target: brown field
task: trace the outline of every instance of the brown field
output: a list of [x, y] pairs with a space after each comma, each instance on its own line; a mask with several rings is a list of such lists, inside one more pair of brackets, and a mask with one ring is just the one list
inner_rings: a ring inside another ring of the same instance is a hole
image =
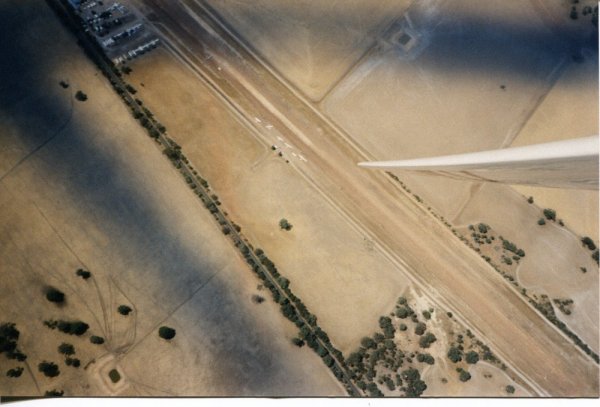
[[[295, 331], [273, 303], [253, 304], [251, 296], [258, 293], [255, 277], [179, 175], [130, 114], [105, 79], [79, 49], [43, 1], [0, 1], [0, 48], [6, 57], [0, 65], [4, 81], [0, 101], [2, 160], [0, 179], [0, 267], [3, 283], [0, 287], [1, 322], [15, 322], [21, 332], [19, 347], [28, 357], [25, 364], [3, 358], [0, 394], [40, 396], [50, 389], [64, 390], [66, 395], [345, 395], [343, 389], [315, 354], [289, 343]], [[80, 319], [90, 324], [89, 332], [79, 338], [45, 328], [42, 321], [50, 319]], [[78, 368], [66, 366], [56, 348], [62, 341], [72, 343], [82, 366]], [[44, 299], [44, 289], [50, 284], [66, 294], [66, 304], [58, 307]], [[46, 379], [36, 366], [42, 359], [58, 363], [61, 375]], [[159, 339], [156, 330], [162, 324], [176, 328], [177, 336], [170, 342]], [[4, 370], [19, 365], [27, 366], [23, 375], [16, 379], [7, 377]], [[106, 376], [113, 366], [121, 372], [122, 380], [114, 386]], [[135, 311], [126, 318], [115, 311], [119, 304], [129, 304]], [[74, 275], [79, 266], [92, 271], [92, 277], [86, 281]], [[80, 89], [89, 94], [87, 102], [74, 101], [73, 94]], [[94, 345], [89, 342], [90, 333], [106, 338], [105, 345]], [[59, 87], [59, 80], [69, 81], [69, 89]], [[30, 23], [27, 31], [16, 28]]]
[[[284, 140], [301, 152], [308, 161], [303, 163], [284, 151], [291, 165], [325, 196], [334, 207], [344, 213], [350, 223], [372, 240], [406, 277], [424, 288], [424, 294], [437, 304], [450, 308], [487, 343], [511, 366], [541, 394], [597, 394], [597, 366], [583, 356], [536, 312], [479, 257], [460, 242], [444, 227], [382, 175], [357, 169], [355, 163], [365, 157], [344, 141], [337, 130], [314, 110], [314, 106], [301, 101], [278, 81], [244, 49], [239, 47], [214, 22], [198, 24], [207, 14], [191, 1], [180, 4], [165, 4], [152, 0], [143, 1], [146, 13], [163, 35], [167, 48], [191, 69], [201, 75], [236, 114], [243, 116], [247, 125], [252, 125], [266, 146], [276, 142], [271, 131], [276, 128]], [[268, 214], [274, 220], [283, 215]], [[222, 195], [228, 192], [216, 189]], [[161, 118], [161, 110], [155, 111]], [[303, 283], [295, 281], [296, 287]]]

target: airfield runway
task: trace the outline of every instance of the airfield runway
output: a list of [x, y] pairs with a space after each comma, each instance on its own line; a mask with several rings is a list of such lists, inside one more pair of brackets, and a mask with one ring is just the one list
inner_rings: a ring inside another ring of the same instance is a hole
[[[195, 0], [185, 0], [176, 2], [156, 0], [135, 0], [149, 21], [162, 36], [165, 46], [183, 63], [203, 77], [231, 108], [251, 121], [258, 118], [272, 124], [303, 159], [291, 159], [290, 163], [360, 231], [374, 240], [381, 250], [397, 265], [399, 270], [419, 286], [443, 309], [451, 311], [513, 368], [539, 396], [598, 396], [598, 366], [535, 310], [475, 252], [455, 237], [447, 227], [437, 220], [385, 174], [361, 169], [355, 163], [371, 159], [353, 144], [306, 100], [283, 83], [217, 21]], [[277, 143], [265, 129], [262, 133], [267, 144]]]

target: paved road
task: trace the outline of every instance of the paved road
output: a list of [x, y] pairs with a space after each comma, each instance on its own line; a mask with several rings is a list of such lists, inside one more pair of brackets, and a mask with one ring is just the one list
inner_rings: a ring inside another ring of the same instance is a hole
[[[359, 168], [355, 163], [372, 158], [366, 156], [313, 108], [281, 82], [250, 53], [242, 47], [193, 0], [176, 2], [155, 0], [137, 0], [161, 33], [167, 46], [181, 61], [200, 74], [238, 113], [251, 119], [260, 118], [276, 127], [287, 142], [302, 152], [307, 161], [291, 161], [292, 165], [360, 231], [374, 240], [380, 250], [396, 264], [399, 270], [425, 291], [441, 308], [453, 311], [465, 325], [480, 337], [540, 395], [571, 396], [598, 396], [598, 367], [567, 338], [542, 317], [476, 253], [461, 242], [453, 234], [384, 174]], [[265, 130], [265, 141], [270, 144], [274, 142]]]

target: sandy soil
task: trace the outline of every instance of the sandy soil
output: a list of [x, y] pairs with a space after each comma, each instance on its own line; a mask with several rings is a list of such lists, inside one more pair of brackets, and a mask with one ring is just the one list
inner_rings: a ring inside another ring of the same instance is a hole
[[274, 68], [308, 97], [314, 100], [320, 100], [327, 92], [361, 57], [375, 43], [378, 36], [397, 18], [401, 15], [412, 2], [411, 0], [385, 0], [367, 3], [357, 0], [325, 2], [316, 0], [286, 1], [275, 2], [268, 0], [252, 1], [236, 0], [218, 1], [206, 0], [255, 50], [271, 63]]
[[[266, 121], [283, 133], [287, 142], [301, 150], [307, 161], [303, 167], [297, 160], [289, 162], [361, 230], [372, 235], [390, 259], [395, 262], [408, 278], [425, 287], [430, 298], [460, 314], [462, 320], [499, 351], [499, 355], [538, 385], [541, 394], [597, 394], [597, 366], [577, 353], [569, 343], [535, 312], [475, 253], [469, 250], [439, 223], [383, 175], [359, 170], [354, 164], [365, 157], [347, 144], [330, 124], [273, 78], [245, 50], [235, 47], [231, 41], [225, 44], [214, 37], [225, 35], [219, 27], [202, 25], [178, 4], [167, 5], [147, 0], [154, 21], [160, 21], [159, 30], [167, 36], [166, 44], [195, 69], [200, 69], [213, 86], [225, 96], [233, 109], [244, 114], [249, 122]], [[259, 131], [267, 146], [272, 140], [266, 128]]]
[[[174, 169], [131, 116], [102, 75], [98, 73], [43, 2], [1, 1], [0, 6], [2, 55], [12, 55], [0, 64], [5, 82], [1, 93], [0, 116], [12, 118], [0, 136], [11, 166], [3, 164], [0, 185], [0, 254], [3, 283], [0, 289], [0, 308], [3, 320], [14, 321], [21, 332], [19, 346], [28, 356], [29, 370], [18, 380], [0, 376], [1, 395], [43, 395], [46, 390], [61, 389], [68, 395], [344, 395], [344, 391], [315, 354], [293, 347], [290, 340], [294, 332], [273, 303], [253, 304], [250, 297], [257, 292], [255, 278]], [[84, 337], [73, 337], [45, 328], [41, 321], [51, 318], [79, 318], [91, 325]], [[63, 340], [74, 344], [82, 365], [79, 369], [65, 366], [56, 349]], [[65, 292], [68, 301], [64, 307], [55, 307], [44, 299], [44, 286], [53, 285]], [[42, 359], [58, 362], [62, 373], [56, 379], [45, 378], [36, 368]], [[177, 328], [177, 337], [170, 343], [158, 339], [155, 329], [164, 323]], [[107, 371], [115, 366], [124, 374], [123, 381], [113, 386], [106, 378]], [[79, 266], [90, 270], [93, 276], [87, 282], [74, 275]], [[129, 304], [135, 311], [126, 318], [115, 311], [119, 304]], [[86, 102], [73, 102], [73, 93], [80, 88], [90, 96]], [[90, 332], [107, 338], [102, 347], [89, 343]], [[59, 87], [60, 79], [70, 82], [69, 90]], [[16, 28], [30, 23], [27, 32]], [[176, 377], [171, 369], [179, 366]]]

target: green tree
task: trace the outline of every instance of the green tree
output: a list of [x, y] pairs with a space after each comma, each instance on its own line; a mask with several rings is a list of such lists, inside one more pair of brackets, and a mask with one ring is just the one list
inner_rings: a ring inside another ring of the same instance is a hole
[[479, 356], [477, 352], [473, 351], [470, 351], [465, 354], [465, 361], [470, 364], [476, 364], [479, 360]]
[[297, 346], [300, 347], [304, 346], [305, 342], [302, 339], [295, 337], [292, 339], [292, 343]]
[[511, 385], [507, 385], [505, 389], [506, 393], [510, 394], [514, 394], [515, 390], [515, 388]]
[[449, 350], [447, 354], [448, 357], [452, 362], [457, 363], [461, 361], [462, 359], [462, 352], [456, 347], [452, 346]]
[[175, 337], [176, 333], [175, 329], [165, 326], [161, 326], [159, 329], [158, 333], [161, 338], [168, 340], [170, 340]]
[[429, 332], [428, 333], [422, 336], [419, 341], [419, 344], [421, 348], [429, 348], [431, 344], [435, 342], [437, 339], [434, 334], [433, 334]]
[[556, 213], [554, 210], [547, 208], [543, 210], [543, 213], [547, 220], [550, 220], [555, 221], [556, 219]]

